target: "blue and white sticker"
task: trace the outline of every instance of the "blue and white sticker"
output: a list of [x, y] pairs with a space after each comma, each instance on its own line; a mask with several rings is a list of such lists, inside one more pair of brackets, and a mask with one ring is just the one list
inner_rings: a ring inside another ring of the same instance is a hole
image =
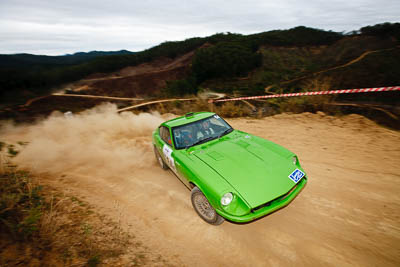
[[295, 183], [299, 183], [298, 182], [302, 177], [304, 177], [305, 174], [301, 171], [298, 169], [294, 170], [288, 177]]

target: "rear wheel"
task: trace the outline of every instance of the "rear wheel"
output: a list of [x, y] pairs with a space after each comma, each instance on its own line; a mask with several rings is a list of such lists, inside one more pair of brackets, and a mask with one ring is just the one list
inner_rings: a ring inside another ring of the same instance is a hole
[[160, 154], [155, 146], [153, 147], [154, 149], [155, 156], [162, 169], [167, 170], [168, 168], [168, 167], [165, 163]]
[[211, 205], [205, 196], [198, 187], [194, 187], [191, 192], [191, 198], [192, 204], [197, 214], [205, 221], [210, 224], [215, 225], [219, 225], [223, 223], [224, 222], [224, 218], [218, 214], [215, 210]]

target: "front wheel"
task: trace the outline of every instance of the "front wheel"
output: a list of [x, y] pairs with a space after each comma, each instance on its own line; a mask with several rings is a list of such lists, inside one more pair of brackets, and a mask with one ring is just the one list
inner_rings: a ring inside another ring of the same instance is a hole
[[215, 210], [211, 205], [205, 196], [198, 187], [194, 187], [191, 192], [191, 198], [192, 204], [197, 214], [205, 221], [210, 224], [215, 225], [219, 225], [223, 223], [224, 222], [224, 218], [218, 214]]

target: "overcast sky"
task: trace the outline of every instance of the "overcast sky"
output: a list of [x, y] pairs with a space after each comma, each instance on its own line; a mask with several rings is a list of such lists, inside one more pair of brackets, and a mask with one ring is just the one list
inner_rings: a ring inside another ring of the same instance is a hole
[[386, 22], [400, 22], [400, 0], [259, 0], [194, 0], [188, 1], [178, 0], [24, 0], [0, 0], [0, 54], [25, 53], [59, 55], [81, 51], [85, 52], [94, 50], [111, 51], [126, 49], [132, 51], [140, 51], [166, 41], [182, 40], [192, 37], [203, 37], [219, 32], [227, 32], [247, 34], [278, 29], [287, 29], [301, 25], [320, 29], [346, 32], [359, 29], [363, 26]]

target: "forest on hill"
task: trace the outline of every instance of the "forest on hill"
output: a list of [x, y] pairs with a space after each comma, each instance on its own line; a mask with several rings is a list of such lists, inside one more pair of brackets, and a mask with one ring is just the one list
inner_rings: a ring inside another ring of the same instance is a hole
[[399, 43], [400, 37], [400, 23], [384, 23], [365, 27], [347, 34], [299, 26], [288, 30], [277, 30], [248, 35], [229, 33], [219, 33], [205, 38], [192, 38], [182, 41], [166, 42], [146, 50], [134, 53], [124, 50], [112, 53], [102, 52], [81, 53], [55, 57], [24, 54], [10, 55], [0, 55], [0, 97], [2, 105], [21, 103], [26, 99], [47, 94], [62, 84], [73, 82], [97, 73], [110, 73], [129, 66], [135, 66], [161, 58], [175, 58], [191, 51], [196, 51], [190, 65], [190, 70], [183, 79], [168, 81], [163, 91], [164, 95], [172, 95], [194, 94], [203, 88], [210, 88], [216, 91], [252, 95], [264, 93], [265, 87], [270, 87], [270, 92], [282, 90], [290, 92], [301, 91], [304, 86], [305, 78], [326, 69], [345, 64], [367, 52], [374, 52], [360, 62], [355, 62], [350, 68], [334, 69], [327, 73], [320, 73], [319, 79], [330, 81], [330, 86], [334, 88], [367, 87], [396, 85], [400, 84], [400, 67], [397, 63], [400, 59]]

